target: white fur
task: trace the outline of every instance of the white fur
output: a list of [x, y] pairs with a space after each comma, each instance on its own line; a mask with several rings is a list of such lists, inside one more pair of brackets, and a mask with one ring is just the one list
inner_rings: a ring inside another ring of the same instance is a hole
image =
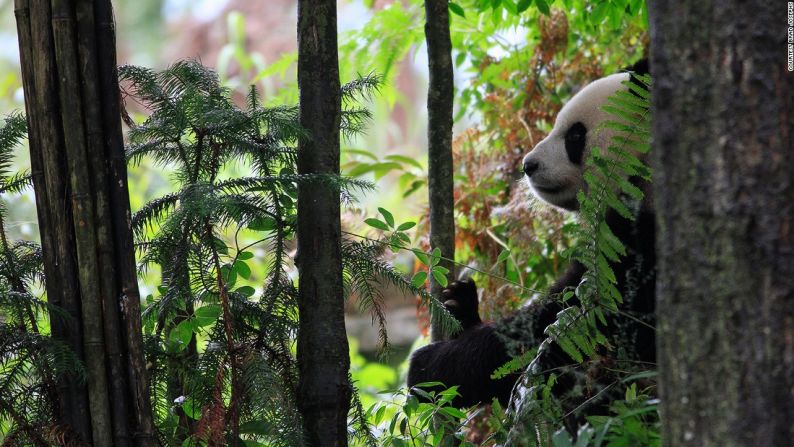
[[528, 182], [535, 196], [549, 204], [572, 211], [578, 210], [577, 192], [584, 189], [586, 185], [583, 179], [583, 167], [570, 162], [565, 147], [565, 134], [571, 125], [580, 121], [587, 129], [586, 141], [583, 160], [587, 159], [593, 147], [606, 148], [612, 136], [612, 132], [601, 128], [601, 124], [609, 115], [600, 108], [606, 103], [607, 98], [619, 90], [628, 90], [621, 82], [629, 79], [629, 73], [618, 73], [597, 80], [589, 84], [581, 90], [560, 110], [552, 130], [546, 138], [541, 141], [525, 156], [524, 161], [537, 161], [540, 165]]

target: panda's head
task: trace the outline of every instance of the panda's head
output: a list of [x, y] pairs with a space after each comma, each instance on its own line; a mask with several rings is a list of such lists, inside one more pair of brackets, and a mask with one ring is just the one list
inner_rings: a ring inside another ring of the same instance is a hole
[[523, 159], [523, 169], [534, 195], [543, 201], [560, 208], [571, 211], [578, 211], [579, 203], [576, 196], [578, 191], [586, 189], [586, 185], [583, 177], [585, 162], [593, 147], [606, 148], [612, 136], [612, 132], [608, 129], [602, 128], [601, 123], [608, 119], [608, 113], [601, 109], [609, 97], [619, 90], [628, 88], [621, 83], [629, 79], [629, 73], [618, 73], [594, 81], [581, 90], [560, 110], [552, 130], [547, 137], [538, 143]]

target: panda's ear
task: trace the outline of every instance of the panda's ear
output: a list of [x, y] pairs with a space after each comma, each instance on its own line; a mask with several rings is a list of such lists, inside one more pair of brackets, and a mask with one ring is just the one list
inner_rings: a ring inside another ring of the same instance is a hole
[[630, 66], [625, 68], [624, 71], [628, 72], [632, 72], [639, 75], [645, 75], [649, 74], [649, 63], [647, 58], [642, 58]]
[[[649, 63], [647, 58], [643, 58], [634, 63], [632, 66], [628, 67], [623, 71], [630, 72], [630, 81], [638, 86], [644, 87], [645, 85], [636, 75], [649, 75]], [[638, 93], [631, 91], [632, 94], [639, 97]]]

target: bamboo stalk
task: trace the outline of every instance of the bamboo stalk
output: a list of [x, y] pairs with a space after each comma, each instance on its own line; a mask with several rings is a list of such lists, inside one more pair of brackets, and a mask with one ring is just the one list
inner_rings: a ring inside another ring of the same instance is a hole
[[107, 165], [109, 180], [110, 219], [112, 223], [113, 237], [117, 267], [116, 274], [117, 294], [123, 322], [122, 340], [126, 340], [126, 355], [127, 377], [134, 421], [135, 445], [139, 447], [157, 446], [150, 396], [148, 375], [146, 370], [143, 344], [140, 302], [130, 216], [130, 206], [127, 179], [127, 170], [120, 119], [121, 115], [117, 67], [115, 30], [111, 0], [94, 0], [94, 8], [97, 43], [105, 161]]
[[82, 82], [82, 101], [86, 134], [88, 167], [90, 171], [95, 215], [95, 231], [98, 268], [100, 294], [103, 310], [104, 345], [107, 358], [107, 368], [110, 395], [108, 396], [111, 409], [114, 446], [125, 447], [130, 445], [128, 425], [128, 399], [126, 377], [121, 346], [121, 329], [117, 296], [117, 279], [109, 205], [109, 190], [104, 150], [104, 135], [102, 123], [100, 91], [96, 40], [97, 42], [93, 2], [89, 0], [77, 0], [75, 7], [76, 19], [78, 65]]
[[[30, 11], [28, 7], [28, 0], [16, 0], [15, 5], [15, 11], [20, 49], [22, 69], [23, 89], [31, 100], [25, 101], [28, 132], [28, 138], [32, 147], [40, 148], [39, 139], [40, 126], [36, 109], [33, 103], [35, 99], [31, 93], [34, 87], [32, 63], [29, 59], [28, 55], [32, 54], [30, 28]], [[34, 187], [39, 194], [35, 194], [38, 219], [42, 227], [48, 228], [49, 220], [49, 210], [46, 201], [46, 185], [44, 181], [41, 157], [39, 151], [30, 154], [32, 175]], [[51, 234], [48, 232], [41, 235], [41, 242], [44, 264], [53, 270], [56, 262], [53, 256], [53, 246]], [[50, 315], [50, 328], [52, 335], [62, 338], [65, 332], [65, 328], [61, 319]], [[47, 284], [53, 290], [60, 281], [57, 274]], [[5, 234], [1, 233], [4, 249], [8, 249]], [[52, 297], [57, 299], [58, 295], [53, 291]], [[50, 300], [51, 304], [59, 305], [61, 303], [55, 303]], [[0, 233], [2, 230], [2, 225], [0, 225]]]
[[74, 4], [68, 0], [52, 0], [52, 22], [56, 61], [59, 73], [61, 113], [72, 205], [73, 229], [75, 237], [84, 332], [84, 346], [87, 354], [84, 359], [88, 378], [88, 395], [92, 426], [93, 440], [94, 445], [112, 445], [112, 423], [109, 406], [101, 292], [97, 255], [98, 247], [96, 232], [94, 193], [87, 154], [88, 146], [83, 109], [86, 105], [80, 96], [81, 90], [85, 88], [80, 82], [77, 50], [79, 45], [75, 31]]
[[[26, 81], [25, 95], [31, 134], [30, 148], [38, 208], [43, 209], [39, 214], [39, 222], [42, 239], [47, 277], [48, 301], [65, 309], [70, 318], [62, 324], [58, 318], [52, 318], [52, 336], [63, 340], [78, 357], [83, 358], [83, 346], [79, 294], [74, 253], [74, 240], [71, 227], [71, 205], [66, 199], [69, 189], [62, 169], [64, 152], [57, 85], [58, 73], [56, 68], [51, 23], [51, 10], [49, 2], [18, 0], [16, 7], [20, 30], [20, 52], [23, 70], [23, 77]], [[58, 378], [61, 395], [61, 420], [72, 428], [75, 434], [85, 440], [91, 440], [91, 424], [86, 393], [86, 383], [73, 373]]]

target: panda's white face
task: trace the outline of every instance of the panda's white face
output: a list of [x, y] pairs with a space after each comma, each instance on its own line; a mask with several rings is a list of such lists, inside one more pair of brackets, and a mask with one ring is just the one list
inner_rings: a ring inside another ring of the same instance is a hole
[[620, 83], [629, 79], [629, 73], [619, 73], [596, 80], [582, 89], [560, 110], [552, 130], [546, 138], [541, 141], [524, 157], [523, 166], [533, 193], [541, 200], [557, 207], [576, 212], [579, 206], [576, 196], [577, 192], [584, 189], [586, 185], [583, 178], [584, 163], [593, 147], [605, 148], [610, 141], [612, 132], [599, 126], [609, 115], [600, 108], [606, 103], [607, 98], [619, 90], [628, 88]]

